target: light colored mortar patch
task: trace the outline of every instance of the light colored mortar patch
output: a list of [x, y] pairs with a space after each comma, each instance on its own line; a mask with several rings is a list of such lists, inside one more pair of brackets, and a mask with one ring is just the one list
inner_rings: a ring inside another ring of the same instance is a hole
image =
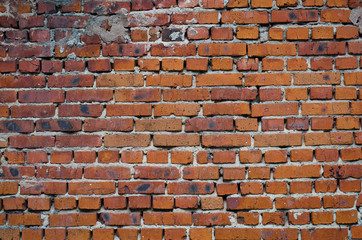
[[[91, 17], [88, 22], [86, 29], [86, 33], [89, 35], [93, 35], [95, 34], [99, 36], [104, 42], [109, 43], [116, 41], [120, 39], [125, 42], [130, 41], [128, 31], [125, 27], [129, 24], [128, 23], [127, 17], [125, 13], [121, 11], [117, 15], [109, 16], [101, 16]], [[107, 25], [108, 29], [105, 28]]]
[[356, 8], [351, 11], [350, 18], [351, 22], [355, 25], [359, 27], [359, 32], [362, 33], [362, 9], [361, 7], [357, 7], [359, 8]]

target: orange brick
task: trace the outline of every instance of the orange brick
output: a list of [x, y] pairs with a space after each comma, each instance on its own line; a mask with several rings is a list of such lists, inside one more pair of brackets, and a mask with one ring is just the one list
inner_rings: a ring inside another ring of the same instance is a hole
[[281, 28], [269, 28], [269, 40], [283, 40], [283, 29]]
[[257, 27], [239, 27], [237, 28], [236, 37], [239, 39], [258, 39], [259, 37], [259, 28]]
[[295, 28], [291, 28], [291, 27], [287, 29], [286, 36], [287, 40], [308, 40], [309, 36], [309, 28], [301, 27]]
[[334, 37], [334, 31], [333, 27], [313, 27], [312, 30], [312, 39], [315, 40], [326, 40], [333, 39]]

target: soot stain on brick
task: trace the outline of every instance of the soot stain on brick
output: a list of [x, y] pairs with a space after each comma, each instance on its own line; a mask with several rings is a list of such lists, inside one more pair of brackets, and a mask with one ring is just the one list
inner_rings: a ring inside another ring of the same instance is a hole
[[164, 173], [165, 178], [166, 177], [170, 176], [171, 172], [171, 170], [170, 169], [166, 169]]
[[211, 190], [211, 185], [210, 184], [206, 184], [204, 188], [204, 189], [206, 192], [210, 192]]
[[72, 130], [73, 128], [72, 124], [68, 121], [58, 120], [57, 122], [59, 127], [63, 130]]
[[41, 128], [47, 130], [51, 129], [51, 126], [49, 122], [48, 121], [45, 121], [41, 122]]
[[109, 215], [107, 213], [103, 213], [101, 216], [101, 222], [103, 219], [103, 223], [106, 222], [108, 222], [110, 219]]
[[330, 76], [328, 74], [324, 74], [326, 75], [323, 75], [323, 79], [326, 80], [330, 80]]
[[138, 49], [135, 49], [134, 53], [135, 51], [135, 54], [139, 54], [140, 53], [140, 49], [136, 48]]
[[209, 124], [209, 128], [211, 129], [215, 128], [215, 122], [213, 121], [212, 120]]
[[6, 175], [2, 172], [0, 172], [0, 178], [6, 177], [4, 176]]
[[135, 101], [136, 100], [140, 100], [148, 97], [150, 95], [148, 94], [138, 94], [133, 97]]
[[289, 18], [293, 20], [295, 20], [297, 17], [295, 13], [294, 12], [290, 12], [289, 14]]
[[80, 82], [80, 78], [78, 77], [76, 77], [72, 79], [71, 82], [72, 85], [76, 85]]
[[335, 171], [335, 176], [338, 178], [343, 178], [344, 175], [341, 173], [339, 172], [342, 171], [343, 173], [343, 169], [341, 169], [341, 166], [338, 166], [337, 169], [333, 169], [335, 170], [334, 173]]
[[317, 49], [318, 52], [323, 52], [327, 45], [325, 44], [327, 43], [320, 43]]
[[19, 174], [19, 170], [16, 168], [10, 168], [10, 170], [9, 170], [11, 175], [14, 177], [17, 177]]
[[7, 129], [10, 131], [19, 132], [22, 130], [16, 123], [12, 122], [5, 122], [4, 125], [6, 128]]
[[36, 191], [41, 191], [43, 187], [43, 185], [41, 184], [36, 184], [38, 185], [34, 185], [36, 186], [34, 187]]
[[130, 190], [128, 186], [127, 185], [123, 187], [125, 188], [123, 188], [125, 193], [130, 193]]
[[218, 215], [216, 215], [212, 217], [211, 220], [212, 222], [216, 222], [218, 219]]
[[136, 190], [140, 192], [143, 192], [148, 190], [151, 186], [152, 185], [148, 183], [144, 183], [146, 184], [143, 184], [137, 187]]
[[109, 8], [112, 12], [116, 11], [118, 8], [118, 6], [116, 4], [112, 4]]
[[198, 192], [198, 185], [195, 183], [194, 183], [190, 185], [189, 188], [190, 193], [195, 194]]
[[244, 224], [244, 217], [238, 217], [237, 220], [238, 223], [243, 224]]
[[203, 47], [205, 48], [203, 50], [206, 52], [204, 53], [208, 53], [206, 54], [210, 53], [210, 49], [209, 46], [205, 46], [207, 47]]
[[95, 3], [94, 1], [91, 5], [92, 9], [93, 8], [95, 9], [91, 12], [94, 14], [101, 15], [105, 15], [107, 12], [107, 10], [105, 6], [101, 4], [97, 5], [96, 1]]
[[310, 11], [309, 14], [311, 18], [314, 18], [316, 15], [314, 11]]
[[84, 114], [88, 114], [86, 115], [90, 114], [89, 109], [90, 108], [86, 105], [82, 105], [80, 107], [80, 111]]
[[120, 44], [118, 50], [119, 54], [123, 54], [123, 46], [124, 45]]
[[138, 222], [137, 216], [133, 215], [132, 214], [131, 220], [132, 218], [132, 223], [135, 224], [139, 223]]
[[28, 95], [27, 93], [23, 95], [23, 99], [26, 100], [30, 99], [29, 98], [29, 93]]

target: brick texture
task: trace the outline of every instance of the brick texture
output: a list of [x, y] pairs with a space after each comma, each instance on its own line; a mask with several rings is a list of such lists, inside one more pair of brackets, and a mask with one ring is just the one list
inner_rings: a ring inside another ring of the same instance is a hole
[[361, 24], [358, 19], [362, 5], [358, 0], [63, 0], [0, 0], [0, 240], [95, 240], [134, 239], [151, 240], [314, 239], [362, 239], [361, 191], [362, 169], [362, 58]]

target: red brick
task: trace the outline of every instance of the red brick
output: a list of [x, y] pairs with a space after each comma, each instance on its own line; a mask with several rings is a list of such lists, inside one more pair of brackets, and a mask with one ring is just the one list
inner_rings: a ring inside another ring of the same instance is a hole
[[60, 135], [56, 136], [56, 146], [59, 147], [98, 147], [102, 145], [101, 137], [97, 135], [83, 135], [69, 136]]
[[103, 202], [105, 210], [106, 209], [125, 209], [127, 206], [127, 198], [123, 196], [117, 196], [113, 197], [109, 197], [103, 198]]
[[269, 21], [268, 17], [268, 13], [265, 11], [242, 11], [244, 12], [236, 11], [226, 11], [222, 13], [221, 22], [224, 23], [231, 23], [235, 22], [237, 24], [267, 24]]
[[321, 175], [321, 167], [318, 165], [306, 165], [302, 166], [279, 166], [275, 168], [274, 173], [274, 178], [277, 179], [292, 178], [290, 179], [299, 178], [311, 178], [320, 177]]
[[259, 194], [263, 194], [263, 184], [258, 182], [244, 182], [240, 183], [240, 191], [242, 195]]
[[227, 197], [227, 209], [230, 210], [241, 210], [260, 209], [271, 209], [273, 205], [272, 200], [268, 197]]
[[74, 209], [75, 209], [77, 205], [76, 200], [74, 197], [58, 197], [54, 199], [54, 205], [55, 209], [59, 210]]
[[229, 213], [194, 213], [193, 215], [194, 221], [194, 225], [197, 226], [212, 226], [231, 225], [231, 223], [229, 217]]
[[348, 148], [344, 149], [341, 149], [340, 154], [342, 160], [345, 161], [352, 161], [361, 159], [362, 153], [362, 149], [360, 148]]
[[195, 196], [187, 196], [183, 197], [179, 196], [175, 198], [175, 207], [183, 209], [196, 209], [198, 206], [198, 198]]
[[199, 55], [202, 56], [241, 56], [246, 54], [246, 44], [244, 43], [212, 43], [208, 44], [204, 43], [201, 43], [198, 48]]
[[102, 239], [106, 240], [110, 240], [114, 239], [114, 229], [107, 229], [97, 228], [92, 230], [93, 236], [93, 240], [102, 240]]
[[204, 27], [191, 27], [187, 29], [187, 36], [189, 40], [193, 40], [208, 39], [209, 37], [209, 32], [208, 28]]
[[78, 200], [78, 205], [79, 209], [92, 210], [100, 209], [101, 205], [101, 199], [98, 197], [80, 197]]
[[320, 99], [332, 99], [332, 88], [330, 87], [311, 87], [310, 92], [310, 98], [311, 100]]
[[19, 94], [19, 102], [24, 103], [57, 103], [64, 102], [65, 98], [65, 94], [64, 90], [31, 90], [27, 91], [20, 91]]
[[284, 130], [284, 120], [282, 119], [262, 119], [262, 131], [280, 131]]
[[[16, 71], [17, 67], [16, 61], [0, 61], [0, 71], [1, 73], [14, 72]], [[22, 60], [21, 62], [23, 62]]]
[[251, 179], [269, 179], [270, 177], [270, 167], [249, 167], [248, 170], [248, 178]]
[[182, 71], [184, 67], [184, 61], [181, 59], [171, 58], [169, 59], [163, 59], [162, 62], [162, 70], [169, 71]]
[[266, 182], [265, 187], [265, 191], [266, 193], [277, 194], [287, 194], [287, 183], [283, 182]]
[[122, 75], [114, 74], [101, 74], [97, 79], [97, 86], [100, 87], [130, 87], [143, 86], [143, 76], [140, 74], [120, 74]]
[[216, 185], [217, 189], [217, 194], [220, 196], [236, 194], [238, 193], [238, 187], [236, 183], [221, 183]]
[[311, 149], [293, 149], [292, 151], [291, 149], [291, 154], [290, 158], [292, 162], [298, 161], [299, 162], [312, 161], [313, 159], [313, 150]]
[[237, 69], [240, 71], [248, 71], [248, 70], [252, 71], [256, 71], [258, 70], [259, 62], [258, 58], [242, 58], [237, 61]]
[[318, 228], [311, 231], [304, 229], [301, 231], [301, 235], [303, 239], [313, 240], [322, 239], [328, 240], [337, 239], [344, 239], [348, 237], [348, 230], [344, 228]]
[[153, 196], [152, 200], [153, 208], [156, 209], [172, 209], [174, 206], [174, 197], [170, 196]]
[[44, 59], [41, 63], [42, 72], [45, 73], [51, 73], [60, 72], [62, 71], [63, 65], [62, 61], [45, 60], [44, 62]]
[[112, 182], [72, 182], [68, 184], [69, 190], [68, 189], [69, 194], [74, 195], [75, 195], [82, 194], [80, 195], [89, 194], [101, 194], [99, 195], [114, 193], [115, 191], [115, 184]]
[[316, 196], [312, 196], [314, 197], [300, 197], [296, 198], [290, 197], [276, 198], [275, 207], [278, 209], [316, 209], [321, 208], [322, 204], [321, 202], [322, 202], [320, 198]]
[[313, 224], [331, 224], [333, 221], [333, 213], [331, 212], [312, 212], [311, 215], [311, 219]]
[[298, 181], [294, 182], [291, 182], [290, 185], [290, 193], [294, 194], [295, 193], [311, 193], [312, 191], [312, 182], [306, 181]]
[[327, 117], [323, 118], [322, 117], [318, 118], [311, 118], [311, 129], [314, 130], [331, 130], [333, 127], [334, 122], [333, 118]]
[[129, 196], [128, 199], [128, 207], [131, 209], [144, 209], [151, 208], [151, 196]]
[[276, 56], [292, 56], [296, 55], [296, 45], [292, 43], [278, 44], [280, 43], [256, 43], [258, 44], [254, 44], [248, 45], [248, 56], [251, 57], [257, 57]]
[[356, 197], [352, 195], [334, 195], [330, 196], [324, 196], [323, 199], [323, 204], [324, 208], [349, 208], [353, 207], [356, 199]]
[[245, 179], [245, 168], [243, 167], [239, 167], [233, 168], [227, 167], [229, 168], [224, 167], [223, 170], [223, 179], [226, 180], [236, 180]]
[[280, 212], [274, 212], [270, 213], [268, 212], [264, 212], [262, 215], [263, 220], [263, 224], [266, 225], [268, 224], [283, 225], [285, 224], [285, 217], [284, 213]]
[[304, 10], [280, 10], [272, 11], [271, 16], [271, 22], [274, 23], [278, 23], [297, 22], [313, 22], [318, 21], [318, 11], [316, 10], [306, 10], [302, 9]]
[[144, 212], [143, 216], [144, 222], [147, 225], [160, 225], [158, 224], [167, 225], [191, 225], [192, 219], [191, 213], [181, 212]]
[[131, 229], [123, 228], [119, 228], [118, 227], [116, 235], [121, 239], [125, 239], [136, 240], [138, 236], [138, 229]]
[[233, 38], [233, 29], [231, 28], [211, 28], [211, 39], [214, 40], [232, 40]]
[[147, 162], [150, 163], [167, 163], [168, 161], [168, 152], [166, 151], [148, 151], [147, 154]]
[[287, 151], [283, 150], [267, 150], [264, 155], [264, 159], [266, 163], [280, 163], [287, 162]]

